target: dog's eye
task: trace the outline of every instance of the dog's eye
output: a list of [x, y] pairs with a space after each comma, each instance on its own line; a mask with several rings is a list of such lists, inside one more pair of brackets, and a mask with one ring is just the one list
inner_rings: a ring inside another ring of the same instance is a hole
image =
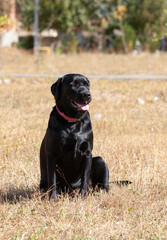
[[74, 85], [77, 87], [78, 87], [82, 84], [79, 84], [78, 82]]
[[74, 87], [78, 88], [80, 85], [80, 83], [79, 82], [75, 82], [74, 85]]
[[89, 83], [86, 83], [85, 85], [88, 89], [90, 87]]

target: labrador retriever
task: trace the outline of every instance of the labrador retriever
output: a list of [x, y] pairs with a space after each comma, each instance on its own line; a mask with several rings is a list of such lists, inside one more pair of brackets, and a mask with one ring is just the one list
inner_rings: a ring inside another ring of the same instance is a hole
[[89, 188], [98, 189], [102, 188], [108, 191], [109, 185], [109, 170], [104, 160], [100, 157], [92, 157], [93, 141], [93, 134], [89, 111], [89, 103], [91, 102], [90, 85], [89, 81], [85, 76], [78, 74], [68, 74], [63, 77], [58, 79], [51, 87], [51, 91], [54, 96], [56, 103], [50, 115], [48, 126], [47, 130], [41, 145], [40, 154], [40, 170], [41, 174], [40, 187], [41, 191], [49, 191], [49, 196], [51, 200], [57, 198], [57, 193], [66, 192], [71, 192], [75, 189], [79, 189], [84, 198]]

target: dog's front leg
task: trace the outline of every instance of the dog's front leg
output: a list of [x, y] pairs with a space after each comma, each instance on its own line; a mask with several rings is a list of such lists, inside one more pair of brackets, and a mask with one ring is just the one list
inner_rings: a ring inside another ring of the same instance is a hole
[[51, 200], [53, 200], [57, 198], [56, 193], [56, 159], [54, 157], [50, 156], [49, 155], [47, 160], [48, 165], [47, 163], [48, 178], [48, 182], [49, 198]]
[[92, 157], [90, 156], [83, 156], [82, 170], [81, 177], [81, 185], [80, 192], [84, 198], [86, 195], [86, 193], [88, 189], [90, 177], [91, 166], [92, 162]]

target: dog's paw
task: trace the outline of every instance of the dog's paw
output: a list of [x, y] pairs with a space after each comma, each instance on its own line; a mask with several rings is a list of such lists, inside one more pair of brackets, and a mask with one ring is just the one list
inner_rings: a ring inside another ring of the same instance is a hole
[[49, 197], [49, 200], [52, 201], [58, 200], [57, 194], [54, 192], [52, 192]]
[[84, 201], [86, 198], [86, 190], [84, 189], [80, 189], [79, 194], [81, 194], [81, 197]]

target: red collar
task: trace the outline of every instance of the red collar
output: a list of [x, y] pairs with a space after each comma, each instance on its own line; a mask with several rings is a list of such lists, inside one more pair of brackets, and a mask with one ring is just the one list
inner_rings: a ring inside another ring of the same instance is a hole
[[59, 114], [66, 120], [69, 122], [76, 122], [80, 119], [75, 118], [71, 118], [67, 116], [62, 112], [61, 113], [57, 106], [56, 104], [56, 109]]

